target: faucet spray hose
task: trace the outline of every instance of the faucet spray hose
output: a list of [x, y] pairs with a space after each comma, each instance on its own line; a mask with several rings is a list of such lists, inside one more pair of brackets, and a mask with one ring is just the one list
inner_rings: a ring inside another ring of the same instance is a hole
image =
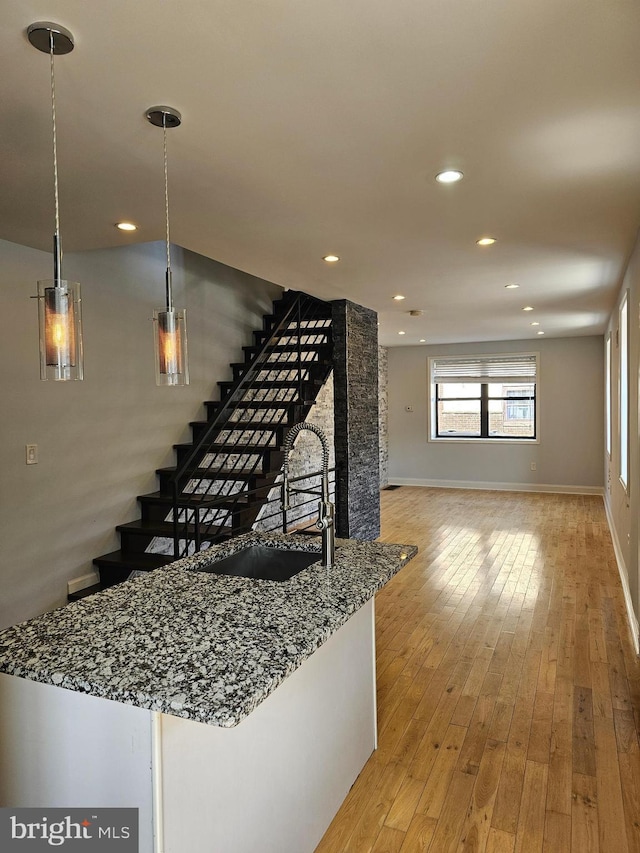
[[289, 454], [299, 433], [305, 430], [311, 431], [317, 435], [321, 442], [323, 455], [322, 462], [322, 498], [324, 502], [329, 502], [328, 476], [329, 460], [329, 450], [327, 437], [321, 428], [312, 423], [301, 422], [294, 425], [287, 434], [284, 445], [283, 477], [285, 485], [285, 494], [286, 508], [288, 508], [289, 502], [289, 490], [288, 486], [289, 464]]

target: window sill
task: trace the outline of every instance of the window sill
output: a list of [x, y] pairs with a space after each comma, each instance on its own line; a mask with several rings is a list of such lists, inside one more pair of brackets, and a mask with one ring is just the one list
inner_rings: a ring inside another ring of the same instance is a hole
[[489, 445], [497, 445], [495, 444], [515, 446], [540, 444], [540, 438], [523, 438], [519, 439], [499, 438], [457, 438], [435, 437], [431, 436], [427, 438], [428, 442], [441, 444], [467, 444], [472, 445], [476, 444]]

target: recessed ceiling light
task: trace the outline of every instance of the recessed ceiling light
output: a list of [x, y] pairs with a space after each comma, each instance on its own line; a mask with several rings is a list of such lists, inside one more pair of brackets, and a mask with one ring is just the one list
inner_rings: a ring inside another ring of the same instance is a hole
[[127, 232], [132, 232], [137, 230], [137, 226], [135, 224], [128, 222], [119, 222], [115, 224], [119, 230]]
[[452, 170], [445, 170], [439, 173], [435, 177], [436, 181], [445, 184], [455, 183], [461, 180], [464, 176], [462, 172], [458, 170], [450, 169]]
[[329, 254], [325, 256], [324, 255], [323, 260], [328, 263], [335, 263], [339, 261], [340, 257], [336, 255], [330, 254]]
[[538, 330], [537, 335], [543, 335], [546, 333], [543, 331], [539, 331]]
[[496, 242], [496, 238], [487, 236], [481, 238], [476, 241], [477, 245], [482, 246], [488, 246], [493, 244]]
[[537, 321], [534, 321], [529, 325], [534, 326], [538, 326], [541, 324]]
[[404, 335], [407, 333], [404, 331], [399, 331], [398, 334], [400, 335]]
[[505, 285], [505, 288], [508, 289], [514, 289], [519, 288], [519, 284], [515, 283], [512, 283]]
[[426, 339], [419, 339], [419, 342], [422, 343], [426, 343]]
[[531, 306], [526, 306], [521, 309], [524, 311], [531, 311], [535, 309]]
[[398, 294], [393, 297], [393, 299], [396, 301], [401, 301], [405, 299], [405, 296], [401, 295], [402, 294]]

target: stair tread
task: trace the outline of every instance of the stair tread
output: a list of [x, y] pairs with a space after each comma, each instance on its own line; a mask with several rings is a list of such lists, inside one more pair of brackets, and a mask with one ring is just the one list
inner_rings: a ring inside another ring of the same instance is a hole
[[[285, 424], [269, 422], [256, 422], [246, 421], [242, 422], [232, 421], [226, 421], [225, 423], [217, 425], [220, 430], [238, 429], [242, 430], [259, 428], [265, 431], [275, 431], [285, 426]], [[208, 426], [213, 422], [207, 421], [190, 421], [189, 426], [193, 428], [204, 427]]]
[[[241, 480], [248, 480], [252, 478], [261, 479], [269, 479], [273, 474], [266, 473], [260, 470], [248, 468], [230, 469], [217, 469], [213, 468], [199, 468], [191, 471], [192, 478], [203, 477], [207, 475], [211, 478], [227, 478]], [[156, 473], [169, 475], [175, 473], [177, 469], [176, 465], [159, 469], [156, 469]]]
[[[229, 406], [230, 412], [235, 408], [253, 408], [260, 409], [281, 408], [285, 408], [291, 405], [302, 405], [301, 401], [297, 400], [283, 401], [254, 401], [252, 400], [235, 402], [234, 401], [233, 406]], [[210, 407], [216, 406], [221, 408], [224, 404], [220, 401], [205, 401], [204, 405]]]
[[[267, 361], [255, 366], [255, 371], [274, 370], [296, 370], [300, 367], [303, 369], [313, 366], [323, 365], [325, 363], [322, 359], [314, 360], [309, 359], [301, 361], [288, 360], [281, 360]], [[229, 364], [234, 369], [247, 368], [251, 366], [245, 362], [233, 362]]]
[[[320, 311], [313, 316], [302, 319], [300, 327], [304, 330], [310, 328], [317, 328], [317, 326], [309, 326], [304, 324], [314, 323], [314, 324], [331, 320], [332, 316], [331, 308], [329, 307], [321, 312]], [[277, 325], [284, 320], [284, 315], [286, 311], [281, 312], [277, 312], [266, 315], [263, 319], [268, 322], [275, 321], [272, 326]], [[287, 322], [293, 326], [297, 327], [297, 321], [295, 317], [290, 317]]]
[[[241, 455], [281, 451], [283, 446], [270, 446], [242, 444], [233, 444], [222, 442], [213, 442], [201, 451], [204, 453], [233, 453]], [[174, 449], [179, 450], [195, 449], [193, 443], [185, 443], [183, 444], [173, 444]]]
[[[138, 520], [119, 525], [117, 525], [116, 530], [131, 533], [137, 533], [165, 538], [173, 538], [174, 532], [173, 522], [150, 521], [139, 519]], [[182, 536], [186, 533], [191, 534], [195, 532], [195, 527], [191, 524], [186, 525], [186, 532], [184, 523], [180, 523], [179, 528], [179, 532]], [[212, 530], [208, 535], [221, 535], [227, 532], [228, 529], [218, 525], [216, 534]]]
[[[277, 342], [270, 344], [266, 352], [296, 352], [301, 351], [305, 352], [323, 349], [329, 349], [331, 343], [322, 341], [324, 342], [309, 342], [297, 344], [298, 343], [291, 343], [281, 344]], [[256, 353], [263, 349], [264, 345], [254, 344], [252, 345], [244, 345], [242, 348], [243, 351]], [[317, 334], [326, 334], [328, 329], [324, 330], [318, 330]]]
[[126, 553], [120, 550], [118, 550], [101, 556], [93, 560], [94, 564], [101, 566], [107, 566], [130, 567], [132, 571], [136, 569], [149, 570], [174, 562], [175, 558], [172, 556], [157, 554], [141, 553]]
[[[196, 506], [208, 501], [220, 500], [219, 508], [225, 508], [224, 503], [229, 503], [238, 506], [248, 506], [248, 498], [242, 497], [242, 493], [238, 493], [230, 495], [202, 494], [186, 494], [182, 493], [180, 496], [180, 506], [191, 505]], [[142, 502], [172, 505], [173, 501], [172, 495], [158, 491], [138, 496], [138, 500]]]
[[[278, 389], [296, 389], [298, 384], [297, 379], [292, 379], [290, 380], [269, 380], [268, 385], [269, 389], [277, 388]], [[233, 387], [236, 383], [230, 380], [220, 381], [217, 384], [222, 387]], [[264, 386], [264, 380], [257, 380], [247, 383], [247, 387]], [[317, 380], [305, 379], [304, 383], [317, 382]]]

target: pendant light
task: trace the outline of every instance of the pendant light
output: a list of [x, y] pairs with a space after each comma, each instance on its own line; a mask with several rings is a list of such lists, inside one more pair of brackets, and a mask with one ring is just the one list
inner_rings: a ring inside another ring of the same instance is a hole
[[189, 385], [187, 350], [186, 319], [186, 309], [176, 310], [173, 303], [171, 259], [170, 252], [168, 183], [167, 150], [167, 129], [179, 127], [181, 123], [181, 114], [176, 110], [166, 106], [155, 106], [146, 111], [146, 117], [150, 123], [163, 129], [165, 212], [166, 234], [166, 304], [164, 309], [153, 310], [155, 351], [156, 385]]
[[38, 22], [30, 25], [27, 30], [28, 39], [34, 47], [50, 55], [51, 99], [53, 142], [53, 173], [55, 212], [55, 229], [53, 239], [54, 279], [38, 281], [38, 300], [40, 357], [40, 379], [62, 381], [83, 379], [83, 354], [80, 283], [65, 281], [62, 276], [62, 250], [60, 234], [57, 149], [54, 55], [63, 55], [71, 52], [75, 46], [72, 34], [62, 26], [49, 22]]

